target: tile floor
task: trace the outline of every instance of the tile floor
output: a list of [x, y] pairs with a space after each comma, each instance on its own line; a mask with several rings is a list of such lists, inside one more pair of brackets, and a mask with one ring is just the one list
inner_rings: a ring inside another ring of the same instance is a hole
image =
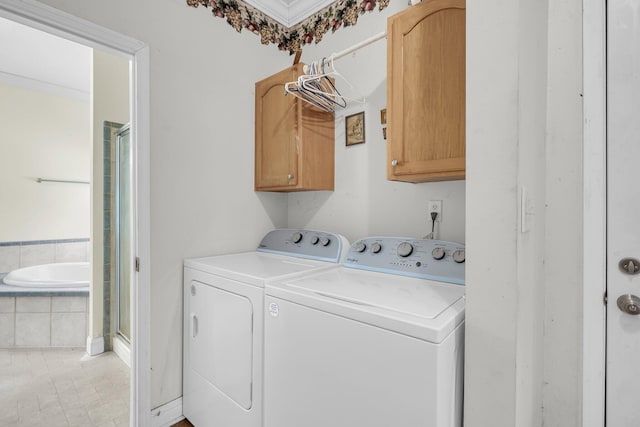
[[129, 369], [113, 352], [106, 353], [90, 358], [83, 349], [0, 349], [0, 426], [23, 427], [112, 427], [129, 426]]

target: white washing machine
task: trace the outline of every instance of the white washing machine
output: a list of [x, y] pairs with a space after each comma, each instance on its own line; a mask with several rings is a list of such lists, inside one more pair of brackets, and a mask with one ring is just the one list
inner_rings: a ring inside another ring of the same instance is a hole
[[333, 233], [305, 230], [276, 229], [270, 232], [264, 237], [256, 251], [184, 260], [183, 414], [196, 427], [262, 427], [263, 357], [263, 319], [264, 285], [272, 280], [296, 277], [303, 274], [338, 267], [349, 245], [345, 238]]
[[453, 243], [433, 240], [390, 238], [365, 238], [352, 245], [341, 268], [269, 283], [265, 289], [264, 427], [459, 427], [462, 423], [463, 354], [464, 346], [464, 246]]

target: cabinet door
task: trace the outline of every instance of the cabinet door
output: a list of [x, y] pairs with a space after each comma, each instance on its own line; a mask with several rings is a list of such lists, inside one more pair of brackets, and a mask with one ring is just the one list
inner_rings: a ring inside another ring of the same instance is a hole
[[387, 173], [388, 179], [413, 182], [464, 179], [465, 175], [465, 0], [427, 0], [388, 19], [388, 64], [387, 87], [388, 111], [388, 159]]
[[261, 190], [279, 187], [296, 187], [298, 179], [297, 122], [299, 103], [294, 96], [285, 96], [284, 84], [297, 78], [296, 68], [292, 67], [256, 83], [255, 136], [255, 190]]

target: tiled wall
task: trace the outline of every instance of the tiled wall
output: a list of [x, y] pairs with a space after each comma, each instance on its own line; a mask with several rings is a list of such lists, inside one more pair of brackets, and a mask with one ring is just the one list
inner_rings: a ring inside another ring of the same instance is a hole
[[26, 296], [18, 297], [0, 297], [0, 348], [29, 347], [85, 347], [86, 343], [88, 319], [88, 296], [48, 296], [44, 297]]
[[15, 242], [0, 242], [0, 273], [7, 273], [15, 269], [35, 265], [64, 262], [85, 262], [89, 260], [90, 246], [90, 242], [88, 238], [81, 239], [72, 239], [37, 241]]

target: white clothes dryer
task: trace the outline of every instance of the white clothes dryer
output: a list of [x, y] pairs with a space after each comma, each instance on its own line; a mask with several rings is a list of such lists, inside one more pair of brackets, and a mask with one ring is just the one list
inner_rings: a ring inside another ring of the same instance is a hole
[[262, 427], [263, 357], [263, 318], [264, 286], [272, 280], [296, 277], [303, 274], [338, 267], [349, 245], [345, 238], [334, 233], [306, 230], [277, 229], [268, 233], [255, 251], [184, 260], [183, 414], [196, 427]]
[[373, 237], [360, 240], [351, 246], [343, 266], [339, 268], [272, 282], [265, 287], [265, 304], [264, 427], [460, 427], [462, 418], [463, 357], [464, 341], [464, 246], [453, 243], [433, 240]]

